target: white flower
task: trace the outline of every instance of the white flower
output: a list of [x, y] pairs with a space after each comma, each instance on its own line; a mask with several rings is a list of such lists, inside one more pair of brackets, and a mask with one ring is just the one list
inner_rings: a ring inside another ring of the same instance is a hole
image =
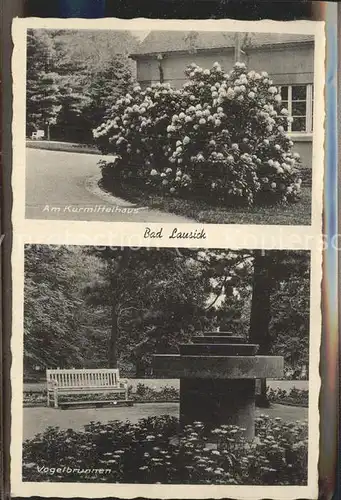
[[171, 187], [170, 190], [171, 193], [174, 193], [175, 192], [175, 188], [173, 187]]
[[290, 193], [293, 191], [293, 188], [290, 186], [287, 187], [287, 192]]
[[167, 168], [166, 171], [166, 173], [171, 173], [172, 171], [172, 169], [171, 168]]
[[282, 101], [282, 98], [280, 94], [276, 94], [275, 97], [275, 101], [280, 102]]
[[295, 159], [299, 159], [300, 158], [300, 154], [296, 152], [293, 154], [293, 155]]
[[168, 184], [168, 180], [164, 179], [162, 182], [163, 185], [167, 185]]
[[229, 87], [226, 94], [228, 99], [230, 99], [230, 100], [234, 98], [235, 94], [235, 93], [233, 89]]
[[240, 95], [241, 96], [238, 96], [237, 100], [241, 102], [242, 101], [244, 100], [244, 96]]
[[276, 187], [276, 183], [274, 182], [271, 183], [271, 188], [275, 189]]
[[231, 147], [234, 151], [238, 151], [239, 149], [239, 147], [237, 143], [233, 143], [231, 146]]
[[277, 88], [273, 86], [271, 86], [270, 88], [269, 86], [268, 92], [272, 94], [276, 94], [277, 92]]
[[268, 77], [268, 73], [266, 71], [262, 71], [261, 74], [262, 77], [267, 78]]
[[207, 76], [210, 75], [210, 70], [209, 69], [205, 69], [203, 73], [203, 74]]
[[191, 139], [187, 136], [185, 136], [183, 140], [183, 144], [185, 145], [189, 144], [190, 140]]
[[276, 144], [275, 147], [275, 149], [279, 151], [281, 148], [282, 147], [278, 144]]
[[157, 171], [154, 169], [152, 169], [150, 173], [151, 176], [153, 176], [157, 175]]
[[248, 97], [251, 99], [255, 98], [255, 93], [251, 91], [251, 92], [248, 93]]
[[274, 162], [271, 158], [269, 161], [268, 159], [268, 165], [272, 167], [274, 166]]

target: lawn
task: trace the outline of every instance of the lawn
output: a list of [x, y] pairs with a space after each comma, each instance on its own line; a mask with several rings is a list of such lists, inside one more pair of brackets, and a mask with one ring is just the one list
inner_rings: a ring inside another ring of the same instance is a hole
[[183, 216], [201, 223], [224, 224], [254, 224], [277, 225], [311, 225], [311, 187], [302, 187], [302, 195], [300, 200], [294, 204], [286, 205], [281, 204], [269, 206], [247, 207], [224, 207], [210, 204], [204, 201], [198, 200], [188, 200], [172, 197], [166, 197], [147, 193], [141, 189], [126, 185], [113, 187], [111, 194], [121, 197], [140, 206], [146, 207]]

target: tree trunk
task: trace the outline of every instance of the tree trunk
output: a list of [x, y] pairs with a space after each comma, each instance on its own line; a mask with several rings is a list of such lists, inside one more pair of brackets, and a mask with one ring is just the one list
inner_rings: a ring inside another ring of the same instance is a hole
[[47, 140], [50, 141], [50, 125], [51, 124], [47, 123]]
[[116, 303], [113, 302], [112, 306], [111, 321], [112, 319], [111, 325], [111, 329], [109, 342], [108, 357], [108, 368], [117, 368], [118, 366], [117, 352], [118, 330], [118, 325], [116, 309]]
[[126, 267], [129, 256], [129, 248], [124, 247], [119, 259], [112, 261], [110, 270], [111, 274], [111, 292], [112, 296], [111, 322], [111, 328], [108, 353], [108, 364], [109, 368], [118, 368], [118, 351], [117, 353], [119, 332], [118, 323], [117, 309], [120, 299], [120, 289], [119, 278], [125, 267]]
[[[259, 354], [264, 355], [269, 354], [270, 344], [269, 326], [271, 317], [271, 311], [270, 302], [273, 283], [269, 272], [269, 268], [266, 256], [260, 251], [256, 251], [254, 259], [254, 269], [252, 299], [250, 320], [249, 341], [252, 343], [259, 344]], [[260, 393], [257, 397], [256, 402], [258, 406], [265, 407], [269, 406], [266, 393], [266, 379], [261, 379], [260, 385], [261, 389]]]
[[145, 378], [146, 374], [146, 363], [140, 358], [136, 358], [135, 363], [135, 372], [136, 378]]
[[254, 259], [254, 268], [253, 285], [251, 311], [249, 337], [250, 342], [259, 344], [259, 354], [268, 354], [270, 346], [270, 342], [269, 327], [271, 316], [270, 302], [273, 283], [272, 279], [270, 275], [266, 256], [262, 255], [260, 251], [256, 251]]

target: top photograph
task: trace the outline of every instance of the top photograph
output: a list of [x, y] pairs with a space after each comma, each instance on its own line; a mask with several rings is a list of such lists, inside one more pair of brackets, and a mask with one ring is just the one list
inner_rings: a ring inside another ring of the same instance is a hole
[[26, 50], [26, 122], [25, 219], [117, 222], [286, 225], [310, 225], [313, 199], [315, 135], [314, 104], [317, 98], [314, 66], [315, 56], [315, 36], [310, 34], [216, 31], [45, 29], [27, 29]]

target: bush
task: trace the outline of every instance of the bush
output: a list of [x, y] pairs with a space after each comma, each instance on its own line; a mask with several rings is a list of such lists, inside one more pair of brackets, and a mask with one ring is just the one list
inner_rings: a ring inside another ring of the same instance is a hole
[[[137, 425], [127, 422], [115, 421], [104, 424], [92, 422], [84, 428], [83, 432], [68, 430], [64, 431], [57, 428], [48, 428], [45, 433], [25, 442], [23, 449], [23, 481], [97, 481], [131, 483], [244, 484], [279, 485], [304, 485], [307, 480], [307, 423], [284, 423], [280, 418], [272, 419], [264, 415], [256, 419], [256, 437], [253, 442], [247, 442], [243, 437], [243, 430], [234, 426], [225, 425], [213, 430], [209, 437], [202, 423], [196, 422], [179, 431], [178, 420], [171, 416], [142, 418]], [[109, 469], [105, 475], [94, 474], [93, 469]], [[71, 467], [69, 472], [58, 471], [59, 467]]]
[[295, 201], [299, 197], [301, 182], [299, 175], [300, 160], [298, 154], [292, 152], [293, 143], [286, 135], [287, 124], [291, 119], [281, 102], [280, 90], [274, 86], [267, 73], [248, 72], [244, 63], [237, 63], [231, 73], [224, 73], [217, 62], [211, 70], [204, 70], [193, 63], [186, 71], [188, 80], [181, 89], [175, 90], [168, 84], [155, 84], [143, 91], [138, 85], [132, 92], [116, 102], [112, 109], [112, 117], [93, 132], [101, 151], [117, 154], [117, 162], [101, 162], [104, 186], [127, 183], [145, 186], [148, 191], [173, 195], [213, 200], [226, 204], [256, 204]]
[[309, 391], [307, 390], [298, 389], [294, 387], [288, 391], [279, 388], [275, 389], [269, 389], [268, 387], [267, 396], [269, 401], [275, 403], [289, 404], [290, 405], [308, 407], [309, 397]]
[[[142, 383], [138, 383], [136, 387], [136, 391], [133, 391], [133, 387], [131, 384], [128, 388], [128, 395], [129, 399], [137, 403], [140, 402], [168, 402], [179, 401], [179, 390], [173, 387], [163, 386], [158, 389], [150, 387]], [[66, 395], [61, 394], [59, 397], [59, 402], [72, 401], [93, 401], [120, 400], [124, 399], [122, 394], [112, 393], [97, 393], [99, 394], [92, 393], [90, 394], [80, 394]], [[24, 394], [24, 404], [28, 406], [47, 405], [47, 391], [45, 390], [41, 392], [25, 391]]]

